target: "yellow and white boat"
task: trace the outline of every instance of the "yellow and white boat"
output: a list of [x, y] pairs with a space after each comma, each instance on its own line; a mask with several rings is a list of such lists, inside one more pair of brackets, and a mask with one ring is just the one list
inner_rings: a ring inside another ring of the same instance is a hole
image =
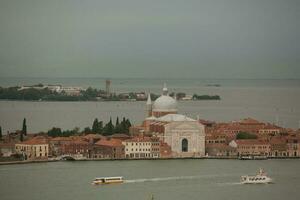
[[92, 183], [96, 185], [109, 184], [114, 184], [123, 183], [124, 181], [122, 176], [118, 176], [120, 177], [99, 177], [94, 179]]

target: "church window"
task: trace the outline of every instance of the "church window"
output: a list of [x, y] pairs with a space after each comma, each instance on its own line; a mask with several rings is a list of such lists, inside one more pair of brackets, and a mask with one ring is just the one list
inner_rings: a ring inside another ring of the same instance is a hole
[[185, 137], [182, 141], [182, 152], [188, 152], [188, 141]]

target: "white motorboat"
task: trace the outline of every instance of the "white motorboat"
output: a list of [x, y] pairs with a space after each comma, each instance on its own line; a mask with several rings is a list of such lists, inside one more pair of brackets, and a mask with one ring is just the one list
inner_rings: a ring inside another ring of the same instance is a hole
[[263, 170], [264, 169], [260, 168], [258, 173], [256, 174], [258, 175], [252, 176], [247, 175], [245, 176], [241, 176], [241, 183], [246, 184], [260, 184], [264, 183], [266, 184], [268, 183], [272, 183], [272, 179], [269, 177], [267, 175]]
[[103, 184], [111, 184], [122, 183], [124, 182], [123, 177], [119, 176], [120, 177], [103, 177], [95, 178], [92, 183], [96, 185]]

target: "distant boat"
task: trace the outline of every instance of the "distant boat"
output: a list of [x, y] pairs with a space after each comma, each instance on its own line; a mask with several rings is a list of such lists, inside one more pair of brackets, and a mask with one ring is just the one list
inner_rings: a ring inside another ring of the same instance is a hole
[[124, 181], [122, 176], [118, 176], [120, 177], [99, 177], [94, 179], [92, 183], [96, 185], [108, 184], [112, 184], [123, 183]]
[[241, 176], [241, 183], [244, 184], [263, 184], [272, 183], [272, 179], [269, 177], [267, 175], [262, 168], [260, 168], [258, 173], [256, 173], [258, 174], [254, 176], [244, 175], [246, 176]]

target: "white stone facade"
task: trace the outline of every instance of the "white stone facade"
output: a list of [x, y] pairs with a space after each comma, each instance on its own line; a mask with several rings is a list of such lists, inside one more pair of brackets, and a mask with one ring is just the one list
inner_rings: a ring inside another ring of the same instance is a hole
[[175, 121], [169, 123], [165, 125], [165, 131], [162, 140], [172, 147], [171, 148], [174, 157], [203, 157], [205, 154], [205, 134], [204, 125], [202, 125], [196, 121]]

